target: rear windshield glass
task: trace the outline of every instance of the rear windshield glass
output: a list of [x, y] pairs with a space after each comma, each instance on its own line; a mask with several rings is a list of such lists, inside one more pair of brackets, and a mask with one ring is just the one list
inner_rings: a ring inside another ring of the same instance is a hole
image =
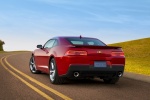
[[105, 44], [99, 40], [98, 39], [86, 38], [82, 38], [74, 37], [72, 38], [66, 38], [71, 44], [76, 45], [85, 45], [98, 46], [106, 46], [106, 44]]

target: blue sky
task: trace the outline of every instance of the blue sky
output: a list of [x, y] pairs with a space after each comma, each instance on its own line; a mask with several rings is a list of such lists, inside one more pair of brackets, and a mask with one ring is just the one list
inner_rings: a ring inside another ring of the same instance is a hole
[[150, 0], [0, 0], [0, 39], [5, 41], [4, 49], [8, 51], [13, 50], [34, 50], [37, 44], [43, 44], [49, 39], [55, 36], [78, 36], [80, 35], [88, 37], [95, 37], [103, 41], [108, 44], [113, 43], [127, 41], [141, 38], [150, 37]]

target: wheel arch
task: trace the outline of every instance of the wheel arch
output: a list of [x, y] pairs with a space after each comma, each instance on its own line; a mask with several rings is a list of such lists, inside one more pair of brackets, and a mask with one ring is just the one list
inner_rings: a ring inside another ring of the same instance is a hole
[[48, 66], [50, 70], [50, 62], [52, 58], [55, 58], [54, 55], [50, 55], [49, 62], [49, 66]]

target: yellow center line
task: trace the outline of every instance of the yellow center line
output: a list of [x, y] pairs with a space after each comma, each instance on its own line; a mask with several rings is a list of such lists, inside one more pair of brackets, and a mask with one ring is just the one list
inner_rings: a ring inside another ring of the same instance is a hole
[[19, 76], [7, 68], [4, 64], [2, 60], [2, 59], [6, 57], [2, 57], [0, 60], [1, 63], [4, 68], [10, 73], [17, 78], [22, 82], [32, 89], [39, 94], [48, 100], [55, 100], [53, 99], [49, 96], [40, 90], [29, 83]]
[[8, 56], [9, 57], [14, 55], [11, 55], [7, 56], [4, 60], [9, 67], [13, 69], [13, 70], [17, 72], [31, 81], [45, 89], [49, 91], [62, 98], [65, 100], [72, 100], [72, 99], [65, 95], [55, 90], [40, 82], [35, 79], [20, 71], [11, 65], [7, 60]]

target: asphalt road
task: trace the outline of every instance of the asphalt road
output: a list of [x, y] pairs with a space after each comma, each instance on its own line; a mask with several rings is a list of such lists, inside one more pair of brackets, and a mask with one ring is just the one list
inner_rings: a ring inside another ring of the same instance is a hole
[[[102, 80], [98, 79], [90, 80], [71, 80], [66, 83], [67, 84], [59, 85], [55, 85], [51, 84], [49, 80], [49, 76], [46, 74], [32, 74], [29, 69], [29, 59], [31, 55], [30, 51], [25, 53], [22, 53], [6, 57], [3, 56], [11, 55], [13, 53], [0, 54], [1, 61], [0, 66], [0, 100], [42, 100], [49, 99], [60, 100], [64, 99], [85, 100], [150, 100], [150, 83], [136, 80], [124, 77], [122, 77], [118, 83], [114, 85], [110, 84], [104, 84]], [[3, 59], [1, 58], [4, 57]]]

